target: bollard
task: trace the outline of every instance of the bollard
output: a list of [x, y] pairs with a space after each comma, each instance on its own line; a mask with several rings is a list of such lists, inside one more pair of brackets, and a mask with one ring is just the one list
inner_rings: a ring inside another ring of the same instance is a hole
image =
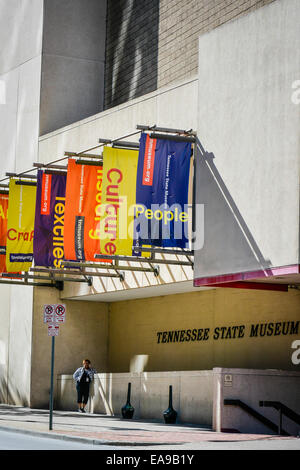
[[128, 387], [127, 400], [126, 404], [122, 408], [122, 415], [124, 419], [132, 419], [134, 413], [134, 409], [130, 403], [131, 389], [131, 383], [128, 383]]
[[169, 408], [165, 411], [163, 413], [164, 419], [166, 424], [174, 424], [176, 423], [177, 413], [173, 408], [172, 403], [172, 387], [170, 384], [169, 389]]

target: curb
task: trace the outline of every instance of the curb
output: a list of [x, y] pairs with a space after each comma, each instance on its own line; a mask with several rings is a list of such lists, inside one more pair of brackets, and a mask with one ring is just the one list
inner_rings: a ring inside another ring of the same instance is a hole
[[16, 428], [8, 426], [0, 426], [0, 430], [8, 432], [24, 434], [33, 436], [38, 437], [49, 438], [68, 441], [79, 442], [87, 444], [100, 445], [108, 445], [112, 441], [85, 438], [74, 436], [70, 436], [66, 434], [57, 434], [50, 432], [38, 431]]
[[180, 442], [176, 443], [168, 442], [138, 442], [118, 441], [114, 441], [102, 439], [95, 439], [83, 437], [71, 436], [64, 434], [57, 434], [49, 432], [37, 431], [15, 428], [7, 426], [0, 426], [0, 430], [8, 432], [24, 434], [33, 436], [38, 437], [49, 438], [80, 443], [94, 445], [118, 446], [122, 446], [126, 447], [130, 446], [134, 447], [139, 446], [145, 446], [178, 445], [183, 445], [187, 442]]

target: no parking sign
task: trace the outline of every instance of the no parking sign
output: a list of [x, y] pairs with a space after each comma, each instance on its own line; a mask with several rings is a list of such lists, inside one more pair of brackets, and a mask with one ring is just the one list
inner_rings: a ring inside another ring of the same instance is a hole
[[66, 313], [66, 306], [63, 304], [56, 304], [55, 306], [54, 304], [55, 318], [55, 322], [58, 323], [65, 323]]
[[53, 322], [54, 314], [54, 307], [56, 306], [47, 304], [48, 305], [44, 305], [44, 323], [51, 323]]
[[51, 336], [57, 336], [58, 334], [59, 328], [59, 324], [65, 323], [66, 317], [66, 308], [65, 304], [48, 304], [44, 305], [44, 323], [48, 323], [48, 335]]

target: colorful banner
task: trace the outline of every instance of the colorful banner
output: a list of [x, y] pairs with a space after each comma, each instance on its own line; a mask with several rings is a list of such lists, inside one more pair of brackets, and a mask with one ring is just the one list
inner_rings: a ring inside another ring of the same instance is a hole
[[9, 197], [8, 194], [4, 194], [0, 193], [0, 273], [4, 273], [7, 272], [6, 267], [6, 248], [7, 228], [7, 219], [8, 201]]
[[66, 184], [67, 176], [63, 174], [47, 174], [40, 169], [38, 172], [36, 201], [35, 220], [33, 245], [34, 261], [36, 266], [41, 266], [58, 268], [62, 267], [62, 262], [64, 258], [64, 228]]
[[29, 183], [25, 184], [17, 184], [17, 180], [11, 180], [9, 187], [9, 200], [8, 209], [7, 232], [6, 261], [7, 272], [28, 271], [32, 265], [33, 257], [33, 247], [34, 225], [35, 213], [36, 191], [36, 186]]
[[188, 196], [189, 176], [191, 160], [191, 143], [179, 142], [166, 139], [152, 139], [148, 134], [142, 133], [140, 141], [140, 145], [137, 174], [136, 193], [136, 218], [135, 237], [137, 246], [146, 245], [187, 248], [188, 244]]
[[65, 251], [65, 259], [73, 261], [102, 261], [94, 259], [94, 255], [101, 252], [100, 241], [100, 216], [102, 193], [102, 188], [103, 170], [102, 166], [96, 165], [78, 164], [75, 160], [69, 159], [68, 166], [66, 192], [65, 215], [64, 247]]
[[101, 241], [102, 253], [106, 255], [132, 255], [133, 238], [134, 230], [134, 214], [136, 199], [136, 182], [138, 158], [138, 151], [105, 147], [103, 154], [103, 185], [101, 215]]

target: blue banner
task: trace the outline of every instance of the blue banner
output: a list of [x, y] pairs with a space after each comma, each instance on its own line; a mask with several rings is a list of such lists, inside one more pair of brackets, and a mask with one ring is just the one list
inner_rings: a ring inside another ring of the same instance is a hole
[[142, 133], [140, 141], [140, 145], [137, 174], [135, 220], [135, 246], [150, 245], [161, 247], [173, 247], [188, 248], [188, 234], [187, 230], [188, 214], [188, 192], [191, 157], [191, 143], [173, 141], [166, 139], [152, 139], [148, 134]]

